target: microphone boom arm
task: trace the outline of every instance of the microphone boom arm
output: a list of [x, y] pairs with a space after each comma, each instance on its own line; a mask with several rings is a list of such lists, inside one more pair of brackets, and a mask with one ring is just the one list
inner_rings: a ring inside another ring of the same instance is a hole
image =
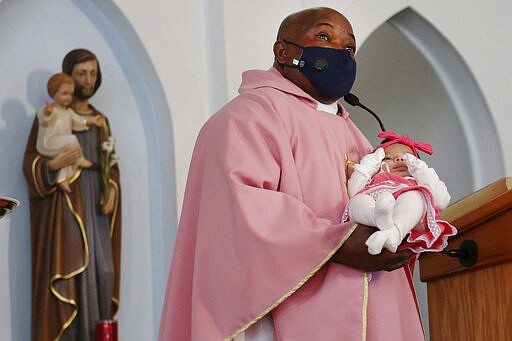
[[382, 131], [386, 131], [384, 126], [382, 122], [378, 116], [370, 109], [361, 103], [360, 102], [358, 97], [351, 93], [350, 93], [345, 96], [344, 95], [344, 100], [349, 104], [353, 106], [358, 106], [362, 108], [371, 114], [378, 122]]
[[360, 103], [359, 102], [359, 106], [368, 112], [374, 117], [375, 117], [379, 124], [381, 129], [381, 131], [386, 131], [386, 130], [381, 120], [374, 112], [364, 105]]

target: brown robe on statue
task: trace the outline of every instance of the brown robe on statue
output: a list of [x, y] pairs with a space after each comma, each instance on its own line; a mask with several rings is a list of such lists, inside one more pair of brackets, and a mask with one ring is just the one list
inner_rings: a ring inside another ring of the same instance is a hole
[[47, 167], [48, 159], [39, 154], [36, 149], [38, 122], [36, 116], [26, 147], [23, 168], [28, 187], [30, 202], [32, 258], [32, 340], [95, 340], [95, 325], [98, 320], [111, 319], [118, 309], [119, 298], [121, 228], [121, 196], [118, 164], [111, 169], [109, 182], [116, 191], [116, 200], [113, 213], [110, 217], [101, 213], [100, 201], [102, 190], [101, 165], [101, 144], [104, 139], [104, 129], [93, 126], [87, 131], [76, 133], [85, 157], [94, 164], [91, 168], [79, 170], [70, 186], [71, 193], [64, 193], [55, 183], [57, 172], [50, 172]]

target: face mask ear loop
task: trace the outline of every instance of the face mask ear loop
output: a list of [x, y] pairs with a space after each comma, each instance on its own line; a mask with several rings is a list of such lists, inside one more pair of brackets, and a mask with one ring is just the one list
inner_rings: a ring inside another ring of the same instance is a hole
[[302, 49], [304, 49], [304, 46], [298, 44], [288, 40], [284, 39], [283, 41], [288, 44], [289, 44], [293, 45]]
[[389, 174], [390, 170], [389, 166], [386, 162], [382, 162], [380, 168], [382, 173], [383, 172], [388, 172]]
[[[284, 66], [299, 68], [304, 67], [305, 63], [303, 60], [295, 58], [293, 58], [292, 63], [293, 64], [281, 64]], [[295, 43], [288, 40], [283, 40], [286, 44], [290, 44], [300, 48], [303, 49], [304, 49], [304, 47], [300, 45]]]

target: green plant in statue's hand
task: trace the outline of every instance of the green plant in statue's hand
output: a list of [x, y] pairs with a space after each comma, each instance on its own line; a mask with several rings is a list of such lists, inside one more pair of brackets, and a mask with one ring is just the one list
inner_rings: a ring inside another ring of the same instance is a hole
[[102, 206], [106, 205], [109, 201], [110, 191], [111, 187], [109, 183], [110, 181], [110, 171], [113, 166], [118, 163], [119, 157], [114, 151], [115, 144], [115, 140], [110, 134], [109, 127], [105, 124], [103, 129], [104, 135], [104, 140], [101, 146], [102, 150], [102, 158], [101, 162], [102, 172], [102, 181], [103, 187]]

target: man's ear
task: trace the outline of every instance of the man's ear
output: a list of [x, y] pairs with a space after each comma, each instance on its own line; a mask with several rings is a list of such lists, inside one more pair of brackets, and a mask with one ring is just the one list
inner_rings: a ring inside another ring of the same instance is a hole
[[286, 60], [287, 56], [287, 48], [286, 50], [287, 45], [284, 41], [280, 40], [278, 40], [274, 43], [273, 48], [273, 50], [275, 58], [276, 61], [281, 64], [287, 64]]

